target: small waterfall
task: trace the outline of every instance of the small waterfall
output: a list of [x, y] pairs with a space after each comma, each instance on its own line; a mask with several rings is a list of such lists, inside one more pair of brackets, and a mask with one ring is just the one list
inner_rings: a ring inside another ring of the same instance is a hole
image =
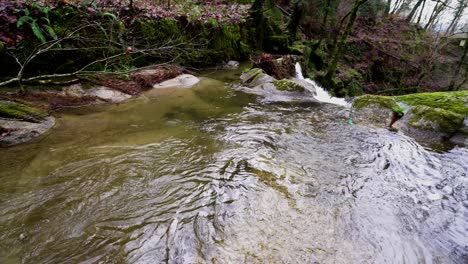
[[331, 96], [325, 89], [320, 86], [314, 81], [308, 78], [304, 78], [303, 74], [302, 73], [302, 69], [300, 64], [299, 62], [295, 64], [296, 72], [296, 78], [304, 80], [309, 83], [315, 88], [316, 92], [316, 96], [314, 96], [314, 98], [322, 102], [329, 103], [348, 107], [351, 105], [343, 98], [339, 98]]

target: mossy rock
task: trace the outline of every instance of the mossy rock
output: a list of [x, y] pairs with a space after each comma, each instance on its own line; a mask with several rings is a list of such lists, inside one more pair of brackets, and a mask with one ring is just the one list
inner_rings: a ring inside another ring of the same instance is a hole
[[366, 95], [357, 98], [353, 103], [353, 107], [358, 110], [364, 108], [368, 107], [372, 107], [373, 105], [377, 105], [378, 107], [385, 108], [390, 110], [399, 108], [399, 106], [395, 100], [391, 97], [386, 96]]
[[13, 102], [7, 101], [0, 101], [0, 117], [5, 118], [15, 119], [27, 121], [38, 122], [45, 119], [48, 115], [47, 112], [40, 109], [35, 108], [25, 105]]
[[444, 109], [438, 108], [434, 108], [426, 106], [414, 106], [408, 113], [408, 117], [409, 121], [406, 123], [410, 126], [414, 128], [425, 130], [440, 132], [447, 134], [452, 134], [458, 131], [463, 125], [464, 120], [464, 116]]
[[275, 80], [274, 78], [266, 74], [262, 69], [258, 68], [254, 68], [243, 72], [240, 78], [243, 82], [243, 83], [248, 85], [252, 87], [266, 83], [269, 83]]
[[395, 100], [391, 97], [386, 96], [368, 95], [357, 97], [357, 98], [353, 103], [353, 107], [355, 111], [352, 111], [352, 119], [359, 122], [368, 123], [382, 127], [387, 126], [390, 122], [394, 113], [397, 113], [399, 117], [403, 116], [403, 108], [399, 106]]
[[277, 90], [283, 91], [294, 92], [304, 92], [305, 90], [306, 89], [302, 86], [292, 81], [285, 79], [281, 80], [275, 80], [272, 82], [275, 86]]
[[456, 91], [452, 92], [445, 92], [423, 93], [412, 94], [394, 97], [399, 101], [401, 101], [409, 105], [414, 106], [426, 106], [434, 108], [439, 108], [463, 115], [464, 117], [468, 116], [468, 91]]

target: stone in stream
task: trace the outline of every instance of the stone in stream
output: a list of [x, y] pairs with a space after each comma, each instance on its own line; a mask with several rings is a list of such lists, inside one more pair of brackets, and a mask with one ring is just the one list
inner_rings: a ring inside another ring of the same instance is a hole
[[76, 97], [85, 97], [87, 96], [94, 97], [97, 99], [96, 103], [104, 102], [117, 103], [124, 101], [131, 98], [132, 96], [119, 91], [103, 86], [95, 86], [84, 90], [81, 84], [75, 84], [64, 88], [62, 92], [64, 95]]
[[158, 84], [153, 85], [153, 88], [157, 89], [170, 88], [190, 88], [199, 83], [200, 79], [195, 76], [188, 74], [182, 74], [173, 79], [167, 80]]
[[315, 95], [315, 87], [309, 83], [307, 81], [295, 78], [278, 80], [267, 74], [260, 68], [254, 68], [243, 72], [240, 78], [242, 81], [242, 85], [234, 86], [234, 88], [245, 92], [259, 95], [264, 97], [264, 101], [285, 102], [318, 102], [313, 96]]
[[230, 60], [232, 61], [228, 61], [228, 63], [226, 63], [223, 67], [223, 69], [228, 70], [233, 70], [238, 69], [240, 64], [238, 63], [240, 62], [236, 61]]

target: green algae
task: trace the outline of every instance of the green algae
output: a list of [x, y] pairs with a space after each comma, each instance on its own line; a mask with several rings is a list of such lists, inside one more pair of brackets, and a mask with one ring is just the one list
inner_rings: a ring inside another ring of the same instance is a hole
[[272, 82], [278, 90], [282, 91], [295, 92], [302, 92], [306, 89], [304, 87], [292, 81], [285, 79], [281, 80], [275, 80]]
[[22, 120], [38, 122], [48, 116], [47, 112], [40, 109], [35, 108], [25, 105], [13, 102], [7, 101], [0, 101], [0, 117], [7, 118]]

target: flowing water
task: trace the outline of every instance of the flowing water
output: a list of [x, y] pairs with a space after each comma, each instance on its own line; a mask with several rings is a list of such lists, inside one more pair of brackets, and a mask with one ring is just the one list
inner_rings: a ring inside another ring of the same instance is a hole
[[223, 72], [208, 75], [217, 80], [205, 79], [195, 88], [158, 90], [119, 105], [74, 109], [60, 113], [57, 126], [44, 136], [34, 142], [0, 150], [0, 263], [468, 263], [468, 150], [461, 147], [440, 154], [426, 149], [406, 136], [386, 130], [348, 124], [343, 106], [316, 103], [300, 104], [260, 104], [255, 97], [231, 90], [226, 83], [237, 79], [236, 72]]

